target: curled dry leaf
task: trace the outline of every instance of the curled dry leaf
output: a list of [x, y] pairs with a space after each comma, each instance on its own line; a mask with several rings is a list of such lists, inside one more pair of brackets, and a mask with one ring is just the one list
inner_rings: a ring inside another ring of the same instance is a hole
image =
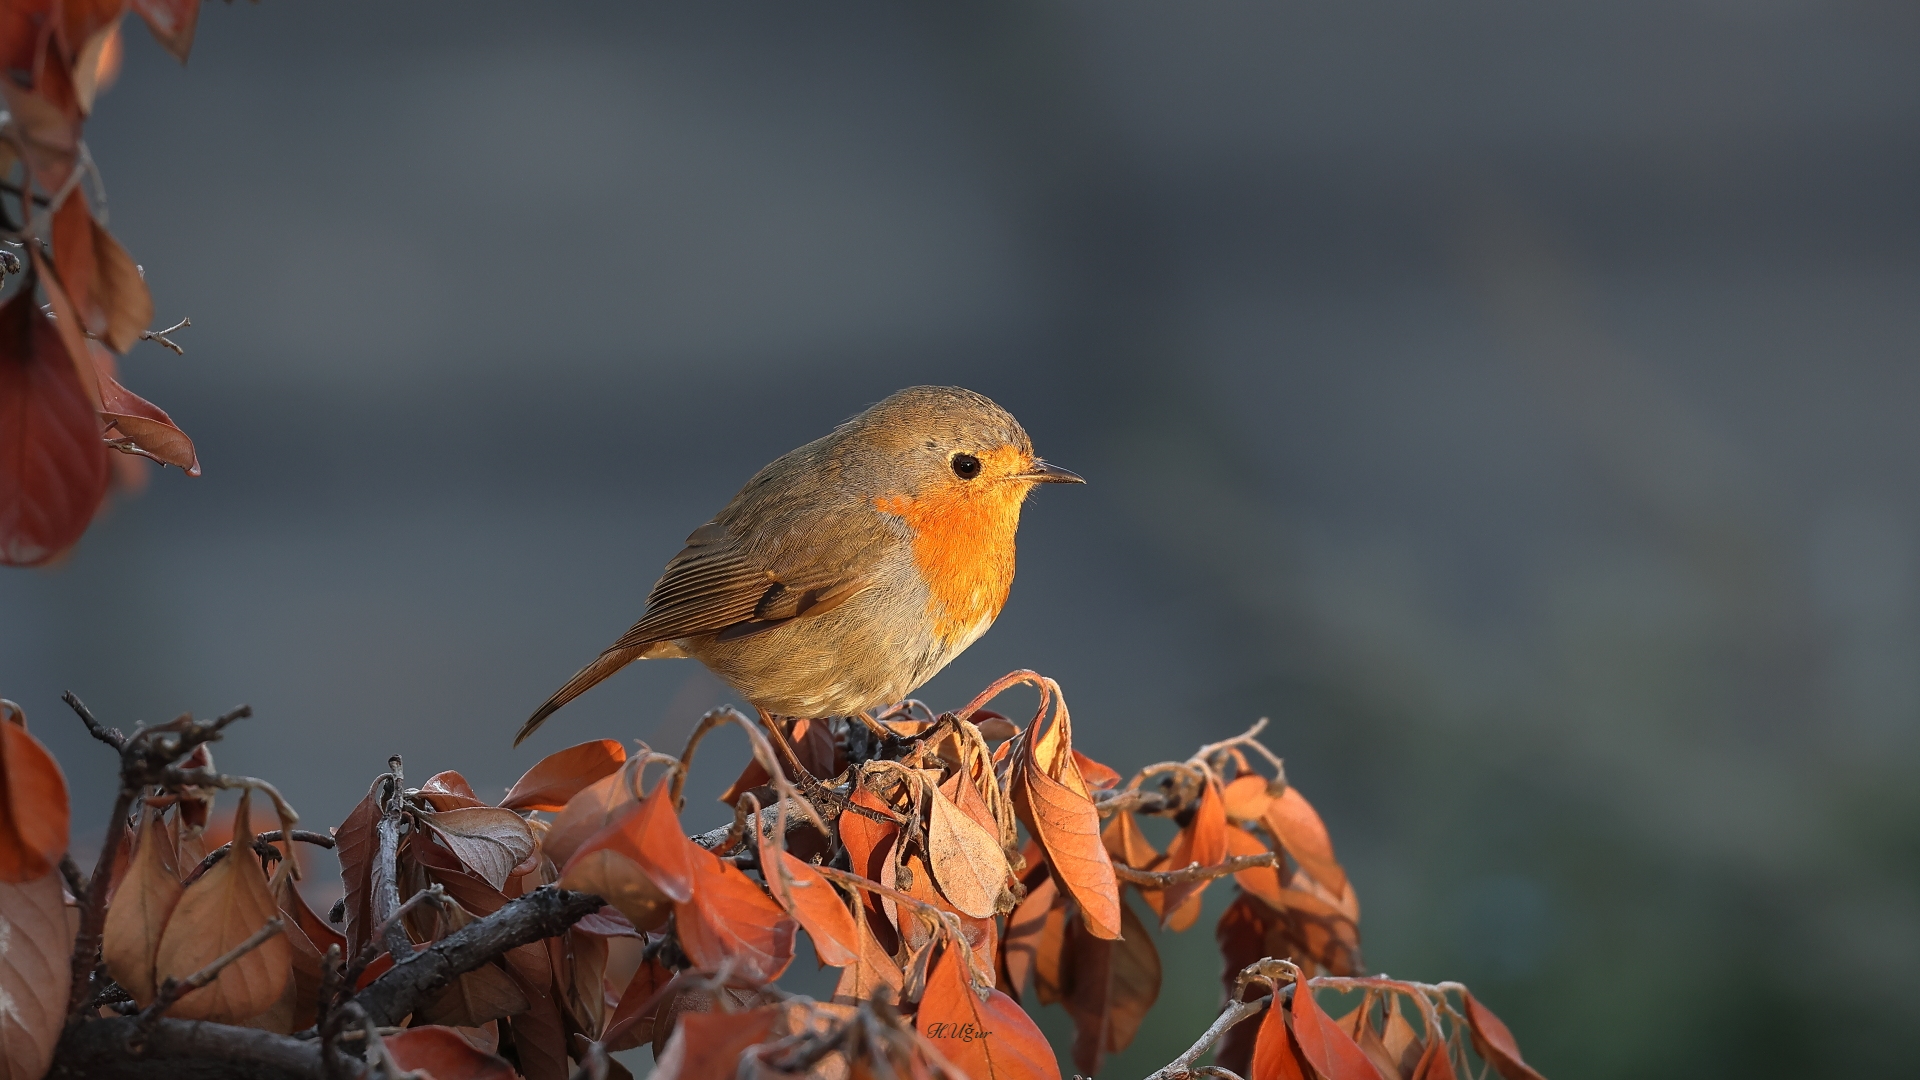
[[671, 1036], [658, 1058], [651, 1080], [731, 1080], [740, 1065], [742, 1056], [750, 1047], [766, 1038], [783, 1015], [781, 1007], [769, 1006], [738, 1013], [710, 1012], [691, 1012], [680, 1014]]
[[682, 950], [700, 969], [717, 970], [726, 963], [738, 979], [757, 984], [773, 982], [792, 960], [797, 924], [762, 889], [735, 866], [686, 841], [693, 874], [691, 900], [674, 904], [675, 925]]
[[1122, 899], [1123, 933], [1119, 940], [1103, 940], [1088, 933], [1083, 922], [1074, 919], [1066, 923], [1065, 964], [1072, 968], [1071, 985], [1065, 997], [1066, 1010], [1074, 1020], [1076, 1035], [1072, 1052], [1076, 1068], [1089, 1076], [1097, 1072], [1104, 1054], [1127, 1049], [1158, 996], [1162, 975], [1160, 961], [1149, 930]]
[[418, 789], [418, 795], [423, 799], [437, 812], [487, 805], [474, 792], [469, 782], [458, 771], [446, 770], [433, 775]]
[[[1179, 870], [1193, 865], [1212, 866], [1224, 861], [1228, 850], [1228, 827], [1219, 785], [1210, 776], [1205, 783], [1191, 819], [1174, 838], [1167, 851], [1165, 870]], [[1164, 925], [1171, 923], [1174, 915], [1206, 889], [1210, 878], [1170, 886], [1165, 891], [1160, 910]]]
[[1310, 983], [1298, 983], [1291, 998], [1292, 1032], [1301, 1055], [1325, 1080], [1380, 1080], [1379, 1074], [1366, 1054], [1347, 1032], [1321, 1009], [1314, 997]]
[[8, 436], [0, 441], [0, 564], [39, 565], [76, 543], [99, 506], [109, 480], [109, 465], [95, 408], [95, 392], [80, 379], [63, 338], [34, 302], [33, 289], [21, 287], [0, 308], [0, 430]]
[[375, 780], [369, 791], [334, 832], [344, 889], [346, 956], [355, 956], [368, 943], [373, 926], [371, 902], [372, 891], [371, 872], [377, 845], [375, 828], [381, 815], [379, 796], [384, 781], [384, 777]]
[[1289, 786], [1269, 803], [1261, 819], [1266, 828], [1305, 871], [1336, 895], [1346, 889], [1346, 875], [1334, 856], [1331, 840], [1318, 814], [1293, 786]]
[[105, 341], [115, 352], [126, 353], [152, 322], [153, 302], [133, 260], [107, 230], [93, 219], [85, 200], [75, 192], [65, 199], [53, 217], [52, 240], [62, 282], [87, 331]]
[[[68, 848], [70, 827], [68, 794], [64, 775], [48, 750], [20, 724], [0, 721], [0, 779], [4, 779], [4, 789], [0, 789], [0, 881], [19, 883], [38, 879], [48, 873]], [[0, 356], [0, 368], [10, 361]], [[0, 506], [0, 517], [7, 512]]]
[[601, 739], [576, 745], [547, 756], [522, 775], [499, 805], [510, 810], [559, 812], [586, 787], [617, 772], [626, 759], [625, 749], [617, 741]]
[[1225, 812], [1230, 820], [1237, 822], [1251, 822], [1260, 820], [1273, 797], [1269, 790], [1270, 783], [1266, 778], [1254, 773], [1242, 773], [1224, 787], [1222, 793]]
[[[1235, 873], [1234, 880], [1243, 889], [1253, 894], [1273, 908], [1283, 908], [1286, 904], [1279, 866], [1249, 868]], [[1271, 849], [1257, 837], [1237, 827], [1226, 829], [1227, 855], [1233, 857], [1268, 853]]]
[[314, 1021], [322, 982], [323, 960], [329, 946], [338, 946], [345, 955], [345, 938], [310, 909], [289, 876], [279, 879], [277, 900], [287, 921], [286, 935], [293, 952], [293, 981], [296, 989], [293, 1009], [294, 1027], [300, 1027]]
[[1543, 1080], [1540, 1074], [1525, 1063], [1514, 1039], [1506, 1025], [1470, 993], [1464, 993], [1465, 1001], [1472, 1039], [1476, 1052], [1506, 1080]]
[[495, 888], [503, 888], [514, 869], [534, 851], [534, 840], [525, 820], [512, 811], [494, 807], [478, 806], [422, 815], [420, 819], [464, 865]]
[[165, 926], [182, 894], [168, 836], [155, 811], [149, 809], [143, 816], [137, 844], [127, 874], [115, 892], [104, 923], [103, 956], [108, 974], [143, 1007], [151, 1003], [157, 991], [155, 957]]
[[386, 1048], [400, 1069], [428, 1074], [434, 1080], [516, 1080], [518, 1074], [505, 1059], [477, 1048], [462, 1033], [447, 1026], [429, 1024], [411, 1027], [384, 1038]]
[[[1119, 887], [1101, 836], [1099, 817], [1072, 753], [1070, 718], [1062, 697], [1050, 723], [1040, 714], [1020, 737], [1006, 745], [1014, 747], [1009, 764], [1008, 787], [1017, 812], [1037, 840], [1069, 895], [1077, 902], [1095, 935], [1110, 939], [1120, 935]], [[1042, 714], [1047, 710], [1048, 696], [1043, 693]]]
[[[933, 876], [945, 898], [961, 913], [980, 919], [991, 918], [1012, 907], [1013, 897], [1007, 886], [1010, 871], [997, 834], [964, 812], [938, 788], [929, 782], [926, 787], [930, 813], [926, 843]], [[971, 786], [963, 776], [954, 778], [970, 790]]]
[[835, 1003], [858, 1004], [869, 1000], [880, 987], [888, 988], [894, 1001], [899, 1001], [904, 982], [904, 973], [891, 954], [881, 947], [874, 935], [866, 918], [856, 918], [855, 923], [857, 960], [843, 968], [832, 997]]
[[1032, 1019], [1007, 995], [990, 987], [983, 998], [969, 980], [967, 966], [953, 947], [941, 948], [929, 971], [914, 1019], [915, 1030], [945, 1059], [972, 1080], [1030, 1080], [1034, 1078], [1060, 1079], [1056, 1055]]
[[[163, 929], [155, 959], [155, 980], [184, 979], [243, 942], [280, 913], [260, 861], [247, 850], [241, 849], [222, 859], [185, 890]], [[276, 935], [224, 968], [210, 984], [187, 993], [170, 1011], [179, 1018], [242, 1022], [268, 1010], [279, 1001], [291, 978], [292, 948], [284, 935]], [[234, 818], [235, 835], [251, 836], [250, 791], [242, 794]]]
[[[1225, 1051], [1216, 1060], [1216, 1065], [1245, 1072], [1249, 1080], [1318, 1080], [1317, 1074], [1305, 1060], [1289, 1026], [1287, 1010], [1270, 1004], [1259, 1025], [1251, 1049], [1251, 1068], [1229, 1063]], [[1236, 1032], [1252, 1026], [1242, 1023]]]
[[617, 1005], [608, 1019], [600, 1040], [609, 1052], [616, 1052], [651, 1043], [654, 1037], [654, 1017], [663, 996], [662, 991], [674, 977], [674, 973], [655, 959], [647, 959], [636, 968], [620, 995]]
[[561, 887], [598, 894], [640, 930], [656, 930], [665, 920], [671, 905], [692, 898], [693, 868], [691, 857], [699, 849], [685, 838], [672, 805], [671, 785], [661, 782], [643, 801], [622, 803], [605, 826], [577, 848], [561, 872]]
[[542, 847], [557, 866], [565, 866], [581, 845], [601, 831], [623, 807], [638, 801], [634, 793], [632, 772], [637, 764], [630, 761], [626, 767], [589, 784], [569, 800], [552, 822], [542, 842]]
[[73, 948], [74, 928], [67, 916], [59, 874], [50, 872], [37, 879], [19, 883], [0, 881], [0, 1080], [36, 1080], [45, 1075], [63, 1027], [70, 979], [69, 954]]
[[766, 830], [758, 830], [758, 853], [763, 875], [774, 898], [809, 934], [822, 965], [842, 968], [858, 963], [860, 944], [858, 927], [843, 895], [812, 866], [775, 844]]

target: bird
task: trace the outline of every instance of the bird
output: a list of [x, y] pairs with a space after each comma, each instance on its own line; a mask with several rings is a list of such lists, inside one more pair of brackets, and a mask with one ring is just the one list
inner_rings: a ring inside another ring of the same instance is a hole
[[985, 396], [957, 386], [915, 386], [896, 392], [836, 428], [764, 466], [710, 521], [693, 531], [652, 588], [642, 618], [535, 710], [514, 739], [518, 746], [560, 708], [635, 660], [691, 657], [701, 662], [769, 720], [775, 716], [817, 718], [858, 715], [905, 699], [986, 632], [1006, 603], [1015, 572], [1015, 536], [1023, 502], [1039, 484], [1084, 484], [1082, 477], [1036, 456], [1028, 434], [1009, 412]]

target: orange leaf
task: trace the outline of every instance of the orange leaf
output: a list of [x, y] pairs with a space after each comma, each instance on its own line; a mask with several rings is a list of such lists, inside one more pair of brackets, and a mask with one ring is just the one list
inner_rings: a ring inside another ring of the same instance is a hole
[[1070, 722], [1063, 703], [1049, 726], [1039, 717], [1009, 745], [1016, 746], [1010, 764], [1009, 789], [1017, 812], [1045, 852], [1052, 867], [1097, 936], [1111, 939], [1120, 935], [1119, 886], [1101, 836], [1100, 818], [1088, 795], [1088, 788], [1070, 754]]
[[676, 927], [683, 953], [700, 969], [716, 970], [727, 961], [737, 978], [754, 984], [774, 981], [791, 961], [797, 925], [776, 903], [737, 867], [684, 840], [693, 872], [692, 899], [674, 904]]
[[[1236, 872], [1233, 877], [1238, 885], [1275, 908], [1284, 907], [1283, 890], [1279, 867], [1256, 867]], [[1240, 828], [1231, 827], [1226, 830], [1227, 855], [1231, 857], [1268, 853], [1271, 849], [1257, 837]]]
[[47, 873], [69, 846], [69, 799], [63, 773], [48, 750], [20, 724], [0, 721], [0, 778], [4, 778], [4, 791], [0, 791], [0, 881], [20, 883], [35, 880]]
[[779, 1007], [762, 1007], [741, 1013], [691, 1012], [681, 1014], [671, 1037], [660, 1055], [650, 1080], [732, 1080], [746, 1050], [767, 1037], [783, 1013]]
[[631, 762], [628, 769], [619, 770], [588, 785], [568, 801], [564, 809], [556, 816], [542, 841], [543, 849], [556, 865], [564, 866], [581, 845], [603, 829], [624, 806], [637, 801], [630, 779]]
[[387, 1050], [401, 1070], [421, 1070], [433, 1080], [516, 1080], [518, 1074], [505, 1059], [478, 1049], [451, 1027], [436, 1025], [422, 1025], [408, 1028], [384, 1039]]
[[[240, 844], [186, 889], [166, 923], [155, 957], [155, 977], [185, 979], [243, 942], [280, 912], [260, 862], [247, 845]], [[266, 1011], [280, 999], [291, 977], [292, 947], [283, 935], [276, 935], [224, 968], [212, 983], [187, 993], [170, 1011], [177, 1018], [238, 1022]], [[250, 808], [251, 790], [243, 793], [235, 813], [234, 835], [251, 837]]]
[[838, 1003], [853, 1005], [870, 1000], [878, 987], [889, 987], [893, 1001], [898, 1002], [904, 982], [904, 973], [892, 956], [879, 945], [866, 918], [855, 918], [857, 961], [843, 968], [831, 999]]
[[167, 835], [158, 824], [158, 813], [150, 810], [144, 814], [138, 841], [127, 876], [121, 883], [108, 910], [104, 928], [103, 957], [109, 975], [143, 1007], [151, 1003], [157, 990], [155, 956], [167, 921], [182, 894]]
[[[930, 807], [926, 841], [929, 865], [944, 897], [961, 913], [976, 918], [991, 918], [1012, 905], [1012, 896], [1006, 885], [1010, 870], [996, 834], [965, 813], [940, 789], [928, 783], [927, 791]], [[970, 789], [965, 777], [954, 777]]]
[[1161, 965], [1149, 930], [1122, 899], [1123, 936], [1112, 941], [1092, 937], [1080, 920], [1069, 921], [1066, 928], [1069, 941], [1066, 951], [1073, 969], [1071, 987], [1064, 1003], [1074, 1021], [1076, 1033], [1072, 1055], [1078, 1070], [1091, 1076], [1098, 1071], [1104, 1053], [1123, 1051], [1132, 1041], [1142, 1020], [1157, 999], [1161, 983]]
[[1294, 787], [1288, 786], [1284, 792], [1269, 803], [1261, 819], [1269, 831], [1305, 871], [1337, 895], [1344, 890], [1346, 883], [1345, 873], [1335, 858], [1331, 841], [1324, 824], [1315, 810]]
[[[647, 930], [656, 913], [652, 891], [678, 904], [692, 897], [694, 853], [706, 854], [686, 839], [673, 807], [671, 785], [661, 781], [644, 800], [618, 806], [603, 828], [577, 847], [562, 872], [562, 886], [590, 891], [583, 885], [567, 884], [568, 880], [582, 881], [586, 875], [613, 875], [607, 881], [633, 884], [632, 911], [608, 892], [598, 892], [639, 928]], [[603, 852], [637, 867], [646, 883], [630, 882], [630, 874], [616, 862], [609, 862], [596, 855]], [[600, 870], [588, 870], [587, 858], [594, 857]]]
[[1326, 1080], [1379, 1080], [1379, 1074], [1365, 1053], [1350, 1036], [1321, 1009], [1315, 1000], [1309, 983], [1297, 983], [1292, 999], [1293, 1034], [1302, 1056]]
[[62, 283], [85, 330], [101, 339], [116, 352], [125, 353], [148, 327], [154, 314], [151, 297], [135, 263], [111, 234], [94, 220], [84, 199], [76, 192], [69, 195], [54, 215], [52, 240]]
[[1074, 749], [1072, 756], [1075, 764], [1089, 788], [1096, 790], [1108, 789], [1117, 786], [1122, 778], [1118, 772]]
[[1316, 1080], [1316, 1073], [1305, 1063], [1286, 1018], [1286, 1011], [1270, 1004], [1259, 1026], [1252, 1052], [1251, 1071], [1247, 1073], [1248, 1080]]
[[[110, 475], [93, 396], [81, 381], [59, 332], [34, 303], [32, 289], [19, 288], [0, 309], [0, 564], [35, 565], [46, 562], [78, 541], [102, 501]], [[0, 877], [21, 872], [12, 869], [5, 855], [0, 853]]]
[[587, 786], [618, 771], [627, 758], [624, 748], [615, 740], [597, 740], [577, 745], [548, 755], [523, 774], [499, 805], [510, 810], [561, 812], [570, 800]]
[[760, 867], [773, 896], [807, 931], [814, 943], [816, 954], [823, 965], [843, 968], [859, 962], [860, 941], [856, 922], [840, 892], [809, 864], [774, 844], [765, 831], [757, 830]]
[[23, 883], [0, 882], [0, 922], [8, 932], [0, 938], [0, 997], [6, 1002], [0, 1009], [0, 1076], [33, 1080], [45, 1075], [65, 1022], [65, 1008], [70, 982], [70, 954], [73, 948], [74, 928], [68, 919], [59, 874], [50, 873]]
[[1273, 798], [1269, 793], [1269, 780], [1254, 773], [1242, 773], [1223, 788], [1224, 809], [1229, 819], [1236, 822], [1255, 821], [1260, 819]]
[[1414, 1067], [1410, 1080], [1455, 1080], [1456, 1076], [1453, 1069], [1447, 1043], [1440, 1039], [1434, 1038], [1429, 1040], [1423, 1052]]
[[611, 1052], [629, 1049], [653, 1041], [654, 1015], [660, 1002], [661, 992], [674, 977], [674, 973], [655, 959], [648, 959], [638, 966], [623, 991], [601, 1037], [602, 1044]]
[[[1209, 778], [1205, 783], [1192, 819], [1175, 837], [1167, 852], [1166, 869], [1177, 870], [1193, 865], [1212, 866], [1224, 860], [1228, 849], [1228, 826], [1218, 783]], [[1191, 899], [1198, 897], [1210, 882], [1210, 878], [1171, 886], [1166, 889], [1161, 909], [1164, 926]]]
[[1542, 1076], [1524, 1062], [1516, 1042], [1508, 1028], [1493, 1012], [1477, 1001], [1471, 993], [1464, 993], [1468, 1021], [1475, 1049], [1505, 1080], [1543, 1080]]
[[457, 771], [447, 770], [433, 775], [422, 785], [418, 792], [436, 812], [486, 805], [475, 793], [463, 775]]
[[[1265, 957], [1289, 955], [1281, 915], [1250, 894], [1243, 893], [1236, 898], [1221, 915], [1215, 927], [1215, 937], [1224, 962], [1221, 979], [1228, 996], [1235, 994], [1237, 976], [1247, 966]], [[1243, 1022], [1227, 1032], [1216, 1055], [1216, 1064], [1242, 1075], [1247, 1074], [1255, 1047], [1255, 1029]]]
[[[1027, 895], [1009, 916], [1002, 952], [1002, 961], [1010, 993], [1017, 998], [1023, 994], [1029, 977], [1040, 976], [1050, 995], [1057, 989], [1060, 954], [1064, 944], [1065, 904], [1051, 875], [1045, 874], [1028, 890]], [[1043, 1004], [1051, 1001], [1043, 996]]]
[[1002, 1080], [1036, 1078], [1059, 1080], [1060, 1074], [1054, 1052], [1030, 1017], [1009, 996], [990, 988], [984, 998], [978, 996], [968, 976], [967, 967], [952, 947], [945, 947], [933, 964], [914, 1020], [916, 1029], [945, 1059], [973, 1080]]

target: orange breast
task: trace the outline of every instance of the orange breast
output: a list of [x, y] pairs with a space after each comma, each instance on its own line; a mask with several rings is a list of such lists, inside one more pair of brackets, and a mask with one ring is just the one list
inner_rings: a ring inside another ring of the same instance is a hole
[[982, 621], [996, 617], [1006, 601], [1015, 570], [1015, 536], [1024, 489], [1016, 485], [996, 484], [950, 491], [934, 491], [915, 499], [900, 494], [875, 499], [877, 509], [901, 517], [913, 532], [912, 547], [914, 562], [930, 588], [929, 615], [936, 633], [948, 646], [968, 636]]

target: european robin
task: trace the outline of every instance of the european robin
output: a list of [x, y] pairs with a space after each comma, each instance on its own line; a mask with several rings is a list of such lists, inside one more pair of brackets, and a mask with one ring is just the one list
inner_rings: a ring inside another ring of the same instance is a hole
[[642, 619], [535, 710], [516, 737], [516, 746], [562, 706], [636, 659], [696, 657], [765, 715], [815, 718], [853, 715], [904, 699], [986, 632], [1006, 602], [1015, 569], [1015, 536], [1022, 502], [1038, 483], [1084, 483], [1080, 476], [1035, 457], [1028, 434], [1008, 412], [982, 395], [961, 388], [924, 386], [901, 390], [816, 440], [764, 466], [712, 520], [693, 532], [653, 587]]

